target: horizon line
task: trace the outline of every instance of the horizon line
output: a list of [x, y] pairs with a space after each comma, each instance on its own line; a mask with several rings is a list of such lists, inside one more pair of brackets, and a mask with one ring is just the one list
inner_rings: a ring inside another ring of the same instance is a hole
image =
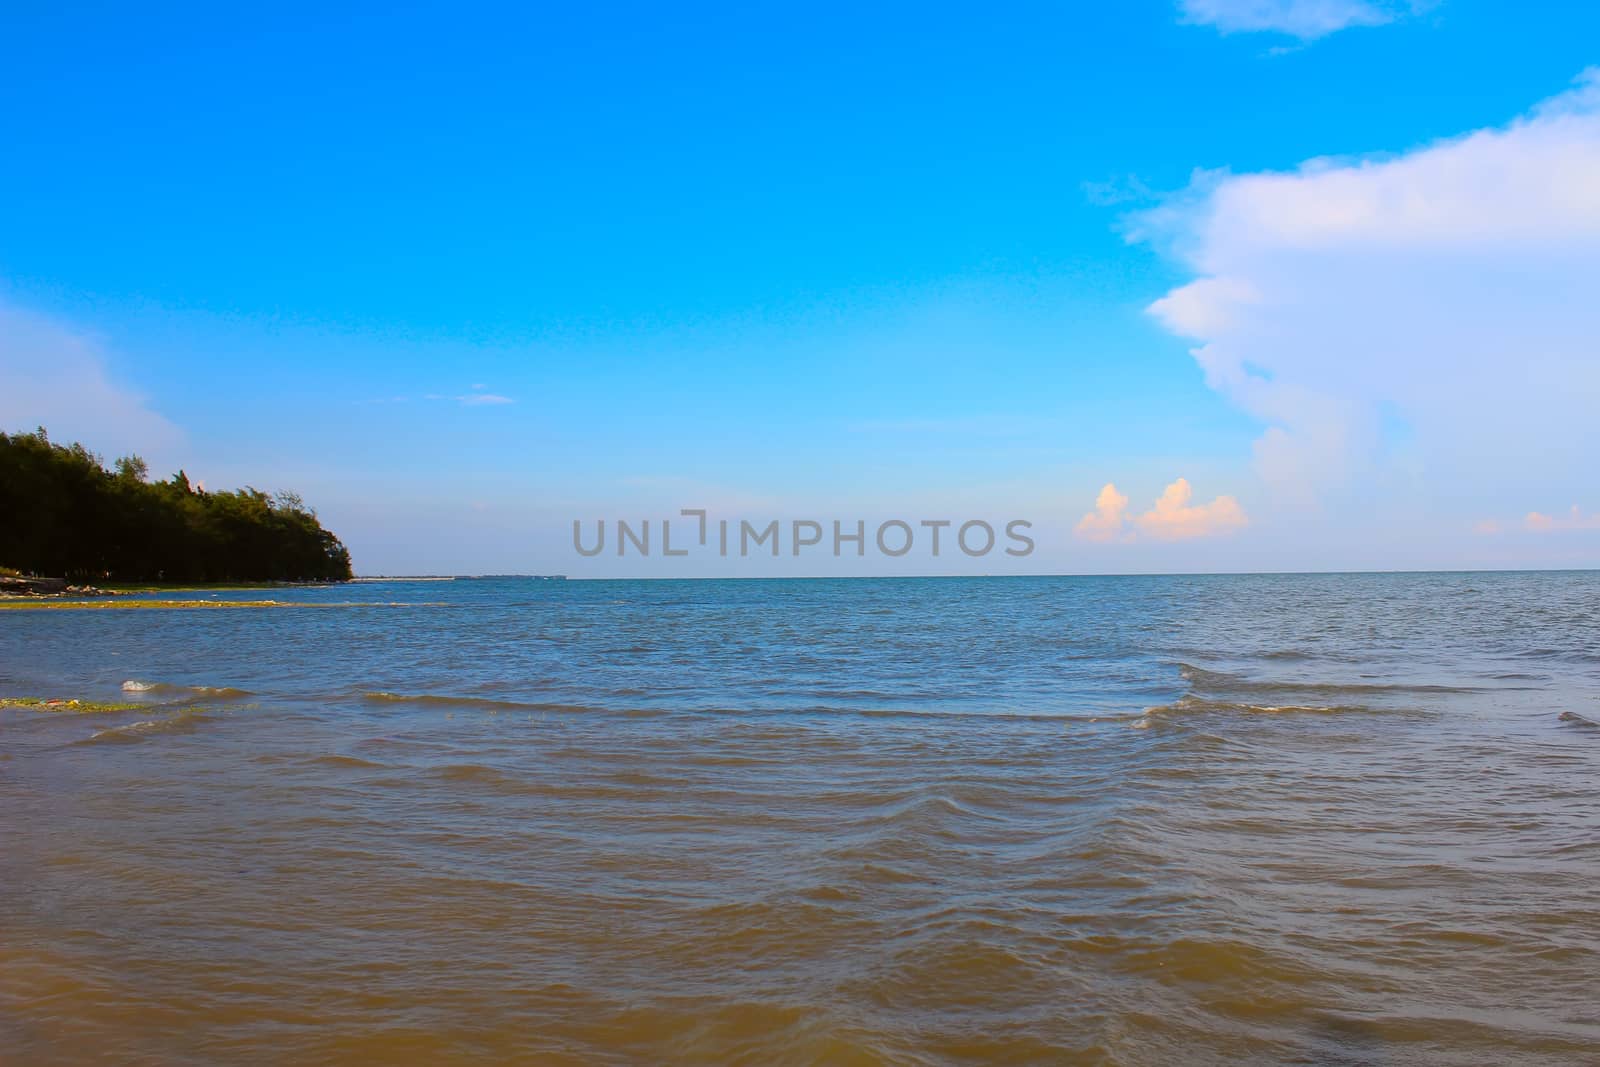
[[1414, 568], [1253, 571], [1249, 570], [1097, 572], [1066, 572], [1007, 574], [799, 574], [757, 575], [619, 575], [599, 576], [538, 573], [490, 573], [355, 575], [350, 581], [478, 580], [514, 578], [572, 581], [769, 581], [792, 580], [902, 580], [957, 579], [1090, 578], [1252, 576], [1303, 576], [1433, 574], [1600, 573], [1600, 567], [1503, 567], [1499, 568]]

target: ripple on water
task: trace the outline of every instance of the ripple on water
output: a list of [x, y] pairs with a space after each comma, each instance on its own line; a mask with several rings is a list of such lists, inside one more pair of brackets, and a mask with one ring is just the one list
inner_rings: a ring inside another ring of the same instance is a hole
[[[867, 583], [639, 583], [634, 585], [447, 583], [455, 608], [412, 615], [212, 613], [135, 620], [91, 614], [7, 621], [7, 673], [50, 662], [113, 689], [125, 672], [171, 681], [129, 694], [141, 707], [95, 719], [0, 708], [0, 999], [0, 1042], [18, 1062], [206, 1062], [871, 1063], [1582, 1063], [1600, 1043], [1591, 979], [1600, 969], [1599, 744], [1588, 623], [1600, 608], [1600, 579], [1478, 575]], [[185, 685], [201, 648], [207, 675], [253, 689], [260, 710], [232, 715]], [[1440, 591], [1470, 587], [1470, 612], [1441, 608]], [[94, 695], [71, 678], [26, 688]]]

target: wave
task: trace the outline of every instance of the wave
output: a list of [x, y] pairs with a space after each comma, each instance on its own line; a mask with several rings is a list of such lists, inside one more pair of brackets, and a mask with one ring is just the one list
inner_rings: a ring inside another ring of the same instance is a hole
[[1151, 706], [1130, 725], [1136, 729], [1148, 729], [1153, 721], [1152, 716], [1192, 714], [1300, 715], [1324, 715], [1376, 713], [1378, 709], [1362, 704], [1260, 704], [1207, 699], [1190, 694], [1170, 704]]
[[446, 780], [498, 782], [506, 780], [507, 776], [503, 771], [482, 764], [468, 763], [442, 765], [434, 769], [433, 775]]
[[97, 731], [76, 744], [86, 744], [112, 742], [138, 742], [153, 736], [190, 733], [194, 731], [206, 717], [196, 712], [187, 712], [156, 719], [142, 720], [110, 727]]
[[143, 720], [100, 730], [91, 735], [90, 741], [112, 738], [120, 738], [124, 736], [159, 728], [162, 724], [162, 720]]
[[[893, 707], [835, 703], [797, 705], [788, 703], [768, 704], [757, 702], [742, 705], [690, 704], [669, 708], [600, 703], [590, 704], [524, 701], [455, 694], [425, 693], [414, 694], [383, 691], [360, 692], [359, 699], [372, 704], [398, 704], [445, 708], [477, 708], [492, 711], [532, 711], [577, 714], [587, 713], [634, 718], [648, 718], [679, 715], [764, 719], [775, 716], [851, 716], [867, 718], [935, 718], [943, 720], [985, 720], [1000, 719], [1042, 722], [1053, 721], [1094, 723], [1136, 717], [1143, 712], [1093, 706], [1069, 710], [1054, 710], [915, 706]], [[615, 690], [615, 696], [643, 695], [646, 690]], [[347, 694], [327, 694], [327, 700], [349, 699]], [[890, 694], [873, 694], [883, 700], [891, 699]]]
[[475, 707], [491, 709], [545, 711], [581, 711], [589, 709], [567, 704], [531, 702], [447, 694], [408, 694], [383, 691], [370, 691], [361, 693], [361, 699], [371, 703], [394, 703], [444, 707]]
[[1600, 663], [1600, 653], [1574, 648], [1535, 647], [1514, 653], [1512, 658], [1544, 660], [1560, 662], [1585, 663]]
[[252, 695], [251, 691], [228, 686], [180, 685], [168, 683], [143, 681], [130, 679], [121, 683], [121, 691], [128, 693], [172, 694], [191, 694], [197, 696], [226, 699], [242, 698]]
[[1180, 676], [1196, 690], [1260, 693], [1312, 693], [1333, 695], [1344, 694], [1463, 694], [1485, 692], [1481, 687], [1406, 683], [1332, 682], [1249, 679], [1223, 672], [1209, 670], [1180, 662], [1178, 666]]
[[492, 792], [509, 795], [518, 795], [544, 792], [547, 788], [536, 782], [499, 768], [477, 763], [458, 763], [437, 766], [426, 772], [430, 778], [455, 786], [469, 786], [485, 788]]
[[351, 756], [335, 754], [324, 754], [307, 758], [306, 762], [317, 765], [335, 767], [357, 769], [388, 769], [385, 764]]

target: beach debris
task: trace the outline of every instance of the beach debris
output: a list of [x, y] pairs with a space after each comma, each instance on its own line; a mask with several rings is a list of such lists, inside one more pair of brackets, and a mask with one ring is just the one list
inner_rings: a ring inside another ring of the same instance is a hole
[[32, 708], [43, 712], [108, 713], [134, 710], [138, 710], [144, 705], [129, 703], [111, 703], [73, 699], [21, 697], [0, 697], [0, 708]]
[[124, 595], [124, 591], [103, 589], [89, 584], [74, 585], [61, 578], [38, 577], [12, 573], [0, 575], [0, 597], [56, 598], [71, 597], [77, 598], [94, 597], [107, 597]]

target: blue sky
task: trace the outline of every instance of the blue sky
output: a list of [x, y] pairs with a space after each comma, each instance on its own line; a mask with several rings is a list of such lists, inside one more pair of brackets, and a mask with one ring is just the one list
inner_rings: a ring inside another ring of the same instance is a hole
[[[1371, 4], [1356, 0], [1192, 0], [1114, 5], [580, 8], [437, 6], [134, 11], [67, 6], [1, 15], [0, 425], [148, 455], [159, 473], [181, 465], [210, 484], [298, 488], [350, 545], [360, 572], [831, 573], [836, 561], [578, 559], [569, 544], [573, 518], [668, 516], [695, 505], [753, 517], [1026, 516], [1041, 544], [1026, 561], [866, 560], [861, 569], [1098, 571], [1600, 565], [1600, 484], [1593, 476], [1596, 361], [1586, 295], [1600, 290], [1592, 176], [1600, 10], [1588, 4]], [[1193, 494], [1162, 513], [1154, 503], [1181, 477]], [[1095, 511], [1107, 482], [1129, 503]], [[1491, 233], [1469, 220], [1510, 217]], [[1308, 237], [1303, 221], [1338, 216]]]

